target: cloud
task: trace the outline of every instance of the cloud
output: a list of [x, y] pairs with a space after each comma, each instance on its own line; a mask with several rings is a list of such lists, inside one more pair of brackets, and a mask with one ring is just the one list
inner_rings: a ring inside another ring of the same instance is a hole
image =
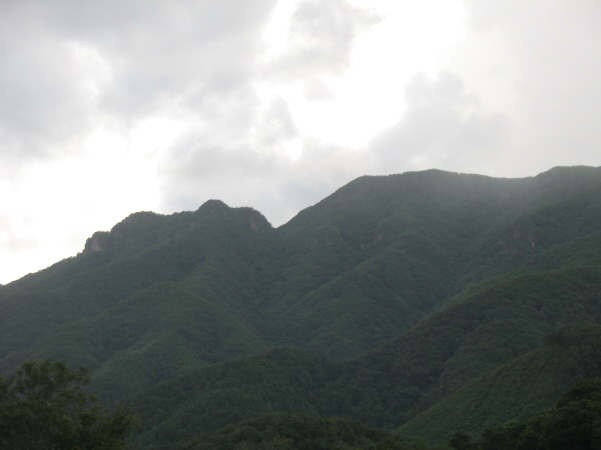
[[433, 167], [454, 171], [482, 173], [496, 176], [528, 176], [558, 165], [590, 164], [601, 165], [601, 154], [598, 150], [601, 134], [598, 124], [601, 114], [601, 62], [601, 7], [597, 1], [583, 1], [576, 4], [554, 1], [543, 3], [532, 1], [489, 1], [465, 0], [468, 29], [465, 36], [447, 56], [447, 69], [433, 79], [418, 74], [405, 87], [405, 96], [398, 101], [406, 104], [406, 111], [396, 124], [372, 140], [370, 147], [382, 172], [391, 167], [394, 171], [419, 170]]
[[381, 18], [372, 10], [358, 8], [343, 0], [333, 0], [326, 2], [321, 2], [314, 0], [303, 0], [298, 5], [291, 17], [286, 51], [274, 59], [269, 69], [269, 73], [277, 79], [292, 80], [300, 79], [306, 82], [314, 82], [314, 79], [326, 74], [341, 74], [348, 66], [354, 39], [363, 31], [378, 22]]
[[221, 101], [237, 95], [252, 82], [256, 68], [256, 60], [261, 45], [260, 32], [274, 1], [237, 2], [227, 1], [222, 2], [187, 2], [163, 4], [163, 8], [155, 8], [154, 15], [141, 23], [128, 24], [122, 31], [120, 42], [102, 41], [107, 47], [107, 53], [112, 54], [114, 76], [102, 101], [102, 106], [109, 114], [118, 115], [128, 113], [134, 116], [160, 111], [177, 111], [191, 113], [213, 107], [216, 101]]
[[[94, 0], [0, 0], [0, 192], [5, 200], [0, 238], [6, 256], [21, 248], [24, 268], [40, 242], [70, 242], [112, 224], [136, 209], [152, 209], [163, 213], [196, 208], [210, 198], [220, 198], [232, 206], [254, 206], [277, 225], [359, 175], [392, 173], [432, 168], [506, 176], [529, 176], [559, 164], [600, 164], [601, 118], [601, 8], [599, 1], [464, 0], [464, 8], [456, 2], [433, 0], [424, 5], [416, 2], [337, 0], [172, 0]], [[81, 249], [62, 246], [54, 261]]]
[[422, 74], [416, 75], [407, 86], [405, 93], [406, 110], [398, 123], [386, 130], [371, 142], [370, 149], [376, 158], [378, 170], [382, 172], [391, 171], [398, 172], [436, 168], [466, 172], [490, 172], [508, 146], [508, 137], [509, 127], [508, 120], [500, 114], [484, 112], [478, 98], [467, 93], [463, 81], [455, 74], [443, 71], [434, 81]]
[[0, 40], [3, 44], [0, 50], [0, 156], [3, 168], [12, 170], [19, 165], [19, 161], [45, 157], [56, 151], [52, 144], [65, 143], [85, 133], [89, 124], [92, 95], [86, 84], [86, 66], [79, 61], [70, 44], [52, 32], [28, 2], [1, 2], [0, 7]]
[[256, 48], [252, 53], [258, 57], [253, 68], [256, 72], [245, 75], [246, 84], [238, 84], [236, 90], [204, 89], [199, 95], [203, 97], [194, 113], [198, 121], [174, 146], [167, 150], [160, 172], [162, 187], [162, 209], [167, 210], [195, 209], [208, 198], [218, 198], [233, 206], [252, 206], [263, 212], [276, 226], [287, 221], [293, 214], [326, 196], [342, 184], [363, 173], [365, 165], [350, 155], [339, 146], [316, 141], [303, 133], [296, 123], [287, 98], [279, 95], [277, 90], [268, 90], [266, 94], [257, 89], [257, 84], [275, 81], [291, 84], [300, 79], [305, 86], [305, 95], [317, 101], [333, 97], [319, 78], [325, 74], [342, 72], [347, 65], [353, 41], [358, 34], [377, 20], [372, 12], [350, 6], [346, 1], [338, 0], [326, 3], [300, 1], [290, 16], [288, 39], [282, 53], [272, 60], [262, 59]]
[[601, 165], [601, 153], [598, 146], [601, 139], [601, 129], [598, 125], [601, 114], [601, 87], [598, 81], [601, 77], [601, 4], [596, 1], [566, 2], [555, 0], [542, 3], [534, 0], [518, 1], [488, 1], [466, 0], [469, 30], [468, 39], [455, 49], [454, 62], [450, 68], [464, 79], [472, 91], [477, 91], [486, 109], [499, 111], [513, 119], [511, 152], [505, 154], [505, 162], [498, 168], [508, 173], [513, 170], [514, 176], [531, 174], [558, 165], [588, 164]]
[[234, 148], [247, 138], [258, 101], [253, 85], [263, 44], [262, 31], [277, 0], [222, 1], [180, 0], [169, 2], [150, 0], [80, 2], [76, 0], [41, 1], [37, 0], [0, 1], [0, 190], [4, 199], [1, 213], [9, 216], [0, 229], [0, 242], [4, 260], [11, 261], [10, 267], [2, 267], [3, 282], [28, 271], [35, 270], [81, 250], [85, 237], [97, 230], [108, 227], [136, 209], [156, 209], [159, 193], [157, 172], [178, 158], [177, 146], [164, 139], [165, 133], [184, 139], [193, 130], [207, 148]]
[[0, 61], [0, 84], [2, 91], [0, 106], [0, 158], [26, 162], [29, 157], [60, 156], [76, 145], [69, 145], [102, 124], [126, 130], [140, 120], [158, 114], [184, 115], [198, 113], [208, 116], [216, 103], [225, 103], [238, 96], [252, 81], [261, 44], [261, 30], [274, 4], [274, 0], [234, 1], [185, 1], [166, 2], [137, 0], [127, 2], [109, 1], [81, 2], [70, 0], [47, 1], [0, 2], [0, 38], [3, 43]]
[[276, 227], [287, 221], [300, 210], [317, 202], [342, 185], [363, 174], [369, 164], [370, 155], [359, 152], [350, 155], [347, 149], [335, 145], [318, 142], [299, 133], [286, 104], [278, 97], [265, 105], [258, 103], [252, 121], [245, 122], [247, 130], [240, 134], [247, 139], [229, 140], [212, 139], [201, 129], [191, 132], [174, 147], [170, 151], [160, 172], [162, 188], [162, 209], [166, 211], [195, 210], [209, 198], [217, 198], [234, 207], [251, 206], [263, 213]]

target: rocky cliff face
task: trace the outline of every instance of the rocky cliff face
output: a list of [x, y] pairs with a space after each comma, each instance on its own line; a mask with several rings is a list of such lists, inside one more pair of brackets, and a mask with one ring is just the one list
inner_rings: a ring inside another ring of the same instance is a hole
[[96, 252], [105, 251], [112, 240], [112, 235], [108, 232], [99, 231], [94, 233], [91, 237], [86, 240], [85, 246], [83, 252], [85, 254]]

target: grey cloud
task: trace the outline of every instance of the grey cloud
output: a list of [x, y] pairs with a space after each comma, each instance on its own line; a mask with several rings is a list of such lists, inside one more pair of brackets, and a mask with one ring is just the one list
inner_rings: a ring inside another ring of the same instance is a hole
[[[322, 144], [308, 140], [303, 140], [303, 151], [298, 159], [294, 160], [260, 146], [218, 147], [198, 145], [191, 151], [189, 145], [184, 146], [188, 149], [178, 157], [170, 160], [162, 175], [164, 211], [193, 210], [210, 198], [217, 198], [232, 206], [251, 206], [263, 213], [276, 227], [287, 221], [300, 210], [314, 204], [344, 184], [365, 173], [371, 162], [368, 155], [364, 153], [349, 154], [342, 148]], [[285, 136], [280, 136], [280, 140], [285, 140]]]
[[266, 203], [279, 204], [277, 188], [274, 184], [274, 179], [286, 163], [273, 157], [276, 155], [263, 155], [253, 149], [246, 147], [227, 147], [198, 144], [191, 149], [187, 144], [185, 150], [176, 158], [170, 158], [162, 172], [162, 199], [163, 209], [168, 211], [193, 210], [197, 208], [208, 199], [217, 198], [232, 206], [252, 206], [267, 214], [261, 207]]
[[[233, 1], [183, 0], [171, 2], [134, 0], [126, 2], [111, 0], [84, 2], [73, 0], [42, 1], [24, 0], [0, 2], [0, 98], [0, 135], [2, 139], [0, 155], [5, 161], [10, 155], [16, 163], [30, 155], [41, 156], [64, 152], [71, 140], [85, 134], [87, 128], [104, 120], [126, 128], [138, 119], [155, 114], [197, 114], [214, 119], [215, 104], [253, 102], [250, 86], [256, 71], [256, 59], [261, 43], [261, 30], [276, 0]], [[101, 74], [95, 73], [95, 69], [106, 70]]]
[[287, 173], [281, 184], [281, 190], [285, 200], [290, 202], [297, 210], [313, 205], [345, 184], [360, 176], [373, 173], [374, 167], [372, 155], [363, 151], [350, 152], [345, 148], [308, 139], [303, 142], [303, 151], [300, 157], [289, 166]]
[[[152, 15], [146, 17], [143, 13], [130, 23], [118, 24], [119, 40], [112, 39], [108, 36], [98, 41], [114, 61], [114, 78], [103, 99], [103, 106], [113, 114], [120, 114], [124, 111], [139, 114], [169, 108], [184, 108], [193, 112], [203, 107], [216, 96], [222, 97], [235, 96], [252, 82], [256, 68], [256, 57], [261, 44], [260, 37], [261, 28], [275, 2], [262, 0], [243, 3], [230, 0], [222, 2], [152, 2]], [[142, 11], [147, 2], [137, 2]], [[104, 37], [106, 31], [102, 29], [96, 33]]]
[[380, 19], [373, 11], [366, 9], [360, 9], [352, 6], [344, 0], [334, 0], [326, 2], [321, 2], [314, 0], [306, 0], [301, 2], [292, 16], [289, 37], [289, 43], [290, 49], [276, 60], [271, 68], [271, 73], [278, 77], [287, 79], [312, 78], [331, 73], [340, 73], [348, 66], [351, 48], [356, 36], [367, 27], [377, 23]]
[[256, 128], [257, 131], [263, 135], [259, 137], [261, 147], [266, 148], [271, 148], [277, 145], [279, 141], [293, 139], [298, 135], [298, 130], [286, 102], [280, 98], [274, 98], [268, 105], [264, 113], [258, 116]]
[[509, 124], [506, 118], [497, 113], [487, 113], [482, 111], [477, 98], [466, 93], [462, 80], [456, 74], [442, 72], [436, 80], [431, 80], [423, 75], [418, 75], [407, 85], [406, 92], [407, 109], [398, 123], [373, 140], [370, 145], [370, 150], [376, 159], [380, 172], [401, 172], [409, 170], [420, 170], [434, 167], [448, 170], [490, 173], [500, 156], [509, 146]]
[[[28, 158], [59, 158], [69, 151], [77, 151], [78, 146], [95, 127], [114, 127], [125, 135], [141, 120], [157, 115], [183, 118], [190, 130], [169, 149], [160, 149], [153, 157], [161, 160], [158, 177], [163, 212], [195, 209], [209, 198], [219, 198], [233, 206], [253, 206], [265, 214], [275, 225], [284, 222], [300, 209], [314, 203], [366, 170], [361, 156], [347, 157], [342, 149], [303, 140], [284, 102], [276, 98], [270, 103], [256, 96], [255, 81], [273, 81], [274, 72], [266, 71], [260, 58], [263, 43], [261, 33], [276, 0], [216, 1], [97, 0], [82, 2], [78, 0], [0, 0], [0, 170], [7, 172], [9, 158], [14, 163], [10, 170], [29, 162]], [[282, 60], [278, 70], [297, 76], [313, 77], [342, 70], [347, 65], [351, 42], [366, 23], [367, 15], [339, 0], [322, 4], [306, 3], [295, 16], [293, 35], [295, 50]], [[18, 223], [5, 223], [7, 243], [1, 245], [6, 253], [42, 246], [34, 236], [18, 236]], [[281, 152], [291, 142], [301, 146], [304, 152], [294, 161]], [[313, 95], [324, 96], [324, 88], [317, 82], [312, 84]], [[60, 198], [74, 211], [78, 210], [72, 199]], [[104, 178], [110, 183], [112, 173], [105, 173]]]
[[0, 153], [5, 169], [7, 164], [12, 167], [19, 159], [34, 157], [39, 158], [47, 155], [52, 151], [51, 143], [68, 141], [86, 130], [89, 118], [89, 111], [92, 101], [91, 94], [81, 78], [81, 73], [83, 69], [66, 44], [51, 35], [47, 36], [43, 27], [35, 17], [14, 17], [27, 13], [18, 9], [10, 2], [3, 2], [0, 6], [0, 39], [4, 44], [0, 48], [0, 130], [1, 142]]
[[286, 157], [278, 151], [281, 144], [296, 137], [296, 128], [285, 103], [279, 99], [275, 99], [263, 109], [257, 100], [248, 99], [237, 107], [231, 104], [220, 110], [216, 103], [214, 113], [218, 115], [223, 114], [223, 120], [213, 121], [209, 127], [199, 126], [190, 131], [168, 150], [160, 175], [162, 180], [163, 210], [195, 209], [208, 198], [218, 198], [233, 206], [256, 206], [253, 202], [253, 198], [263, 197], [264, 201], [275, 202], [276, 191], [267, 187], [272, 179], [286, 169]]
[[[215, 136], [214, 123], [210, 130], [200, 127], [190, 132], [169, 150], [161, 172], [162, 188], [162, 208], [165, 212], [195, 209], [207, 199], [217, 198], [232, 206], [251, 206], [262, 212], [274, 225], [279, 225], [290, 219], [299, 210], [317, 202], [345, 183], [365, 173], [370, 164], [369, 155], [362, 153], [349, 154], [347, 149], [314, 141], [303, 136], [298, 129], [285, 101], [276, 97], [267, 103], [248, 100], [235, 124], [221, 131], [229, 132], [225, 139]], [[300, 155], [293, 159], [285, 151], [291, 144], [300, 147]], [[228, 107], [226, 113], [235, 115], [238, 108]]]
[[[598, 81], [601, 77], [601, 3], [594, 0], [571, 2], [552, 0], [546, 2], [493, 0], [489, 1], [465, 0], [472, 34], [460, 51], [467, 51], [483, 42], [493, 42], [495, 46], [485, 48], [490, 55], [483, 55], [482, 65], [499, 73], [506, 72], [507, 113], [513, 118], [515, 125], [513, 132], [513, 152], [510, 156], [528, 168], [529, 172], [544, 170], [553, 165], [593, 164], [601, 165], [599, 146], [601, 139], [601, 129], [598, 125], [601, 118], [601, 86]], [[495, 62], [495, 50], [503, 52], [503, 58]], [[497, 86], [484, 83], [484, 89], [494, 90]]]

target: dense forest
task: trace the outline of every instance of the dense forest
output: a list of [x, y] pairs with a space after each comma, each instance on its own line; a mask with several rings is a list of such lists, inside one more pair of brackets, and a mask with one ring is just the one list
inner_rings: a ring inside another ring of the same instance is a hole
[[54, 360], [89, 368], [89, 389], [109, 411], [114, 402], [124, 402], [141, 419], [128, 444], [131, 449], [274, 448], [528, 448], [529, 442], [544, 448], [555, 423], [570, 412], [591, 418], [582, 439], [600, 439], [598, 379], [601, 375], [601, 173], [601, 167], [559, 167], [530, 178], [502, 179], [434, 170], [356, 179], [276, 229], [253, 208], [231, 208], [218, 200], [208, 201], [195, 211], [164, 215], [147, 212], [134, 213], [108, 231], [98, 232], [88, 239], [81, 253], [0, 288], [0, 373], [9, 378], [24, 361]]

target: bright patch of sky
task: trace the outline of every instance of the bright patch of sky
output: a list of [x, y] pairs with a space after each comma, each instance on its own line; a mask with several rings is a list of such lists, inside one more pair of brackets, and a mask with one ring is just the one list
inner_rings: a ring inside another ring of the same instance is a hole
[[[294, 83], [263, 82], [257, 87], [261, 98], [281, 97], [286, 100], [297, 125], [304, 134], [323, 141], [331, 142], [353, 149], [364, 146], [374, 135], [398, 121], [405, 109], [399, 88], [409, 81], [416, 73], [424, 73], [433, 77], [441, 70], [445, 53], [464, 36], [465, 9], [460, 1], [427, 0], [420, 2], [395, 2], [380, 0], [369, 2], [367, 10], [373, 14], [375, 23], [358, 36], [351, 53], [348, 67], [341, 73], [323, 75], [309, 86], [301, 80]], [[264, 56], [266, 62], [275, 60], [287, 51], [291, 18], [300, 0], [279, 1], [265, 29], [264, 36], [267, 46]], [[358, 8], [365, 8], [367, 3], [353, 0], [352, 5]], [[390, 101], [395, 92], [398, 99]], [[292, 156], [299, 156], [296, 149]]]

